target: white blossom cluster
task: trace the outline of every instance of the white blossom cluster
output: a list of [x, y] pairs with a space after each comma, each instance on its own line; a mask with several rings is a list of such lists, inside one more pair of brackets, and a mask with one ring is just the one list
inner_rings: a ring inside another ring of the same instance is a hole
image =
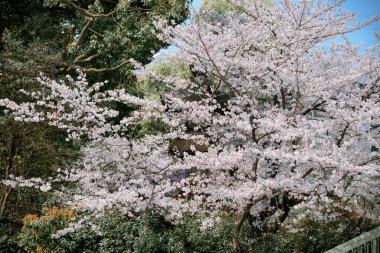
[[[229, 0], [237, 9], [222, 15], [209, 10], [197, 14], [188, 25], [173, 27], [158, 23], [161, 39], [182, 49], [169, 58], [174, 62], [187, 62], [198, 77], [191, 80], [154, 76], [157, 81], [167, 85], [171, 90], [163, 97], [164, 105], [131, 96], [121, 91], [98, 92], [102, 84], [89, 85], [82, 74], [78, 80], [69, 79], [69, 83], [42, 78], [40, 81], [45, 90], [29, 94], [34, 102], [18, 104], [8, 100], [0, 100], [0, 105], [12, 111], [16, 120], [29, 121], [46, 121], [50, 124], [67, 130], [70, 138], [90, 137], [93, 141], [82, 150], [84, 155], [76, 168], [72, 168], [66, 179], [77, 182], [79, 186], [71, 200], [72, 205], [99, 213], [115, 207], [132, 216], [146, 209], [153, 209], [172, 220], [178, 220], [185, 214], [195, 214], [215, 218], [223, 212], [242, 213], [242, 222], [248, 213], [258, 221], [262, 218], [282, 222], [293, 208], [308, 208], [315, 210], [340, 207], [355, 209], [371, 218], [378, 219], [380, 186], [380, 142], [380, 45], [375, 46], [362, 53], [348, 41], [343, 44], [326, 44], [327, 40], [350, 32], [377, 21], [378, 17], [361, 24], [353, 23], [354, 15], [341, 9], [343, 1], [279, 0], [275, 5], [267, 5], [258, 0]], [[135, 140], [127, 139], [120, 134], [142, 118], [157, 118], [170, 127], [170, 132]], [[141, 110], [113, 126], [107, 119], [115, 117], [117, 112], [107, 108], [107, 101], [117, 101], [140, 106]], [[169, 152], [169, 146], [175, 139], [191, 142], [189, 153]], [[310, 112], [319, 112], [320, 118], [310, 117]], [[223, 104], [218, 99], [222, 96], [229, 98]], [[207, 147], [207, 151], [198, 149], [197, 145]], [[203, 224], [212, 224], [211, 218]]]
[[39, 178], [30, 178], [26, 179], [20, 176], [21, 177], [14, 177], [13, 175], [9, 175], [9, 179], [0, 181], [3, 184], [12, 187], [12, 188], [23, 187], [35, 188], [41, 190], [42, 192], [46, 192], [50, 190], [51, 190], [51, 182], [48, 182]]

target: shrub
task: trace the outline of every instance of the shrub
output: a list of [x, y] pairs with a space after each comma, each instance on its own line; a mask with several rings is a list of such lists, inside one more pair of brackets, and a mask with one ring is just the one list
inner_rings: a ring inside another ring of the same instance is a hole
[[9, 219], [3, 218], [4, 219], [0, 219], [0, 252], [13, 253], [19, 253], [24, 252], [23, 250], [18, 247], [17, 240], [17, 236], [21, 227], [19, 223]]
[[22, 219], [23, 225], [21, 232], [18, 238], [19, 240], [18, 242], [20, 246], [29, 252], [37, 253], [50, 252], [65, 252], [60, 250], [59, 244], [58, 240], [55, 239], [51, 236], [61, 229], [65, 228], [68, 224], [72, 218], [76, 216], [74, 212], [68, 209], [63, 209], [56, 207], [51, 207], [43, 210], [42, 214], [39, 218], [37, 214], [31, 214], [27, 215]]
[[[98, 220], [94, 221], [95, 227], [84, 227], [72, 233], [67, 234], [59, 238], [52, 237], [57, 231], [66, 227], [77, 214], [69, 210], [55, 207], [51, 209], [45, 209], [42, 216], [28, 215], [23, 218], [24, 226], [19, 237], [19, 245], [29, 252], [40, 253], [46, 252], [53, 253], [68, 253], [72, 252], [95, 253], [221, 253], [232, 253], [231, 243], [232, 235], [235, 227], [236, 217], [226, 216], [209, 228], [203, 228], [201, 223], [193, 217], [185, 217], [181, 224], [174, 225], [166, 221], [161, 217], [148, 212], [134, 219], [118, 213], [111, 213]], [[252, 227], [247, 222], [243, 228], [240, 238], [240, 247], [242, 253], [308, 253], [323, 252], [360, 234], [373, 228], [376, 224], [362, 218], [356, 214], [344, 211], [340, 211], [336, 214], [338, 218], [330, 221], [317, 221], [309, 217], [287, 222], [275, 234], [253, 231]]]

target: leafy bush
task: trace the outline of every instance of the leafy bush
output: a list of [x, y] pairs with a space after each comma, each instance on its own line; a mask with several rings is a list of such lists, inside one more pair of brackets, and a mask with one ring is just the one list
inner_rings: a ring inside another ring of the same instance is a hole
[[[67, 234], [59, 238], [52, 237], [57, 231], [66, 227], [77, 214], [69, 210], [55, 207], [51, 209], [45, 209], [42, 216], [29, 215], [24, 218], [24, 226], [19, 237], [19, 245], [29, 252], [41, 253], [45, 252], [58, 253], [74, 252], [95, 253], [117, 253], [121, 252], [132, 253], [232, 253], [231, 241], [237, 217], [224, 217], [209, 228], [204, 228], [199, 221], [191, 217], [184, 218], [181, 224], [174, 225], [166, 221], [161, 217], [148, 213], [142, 215], [136, 218], [132, 218], [116, 213], [111, 213], [95, 222], [93, 227], [84, 227], [72, 233]], [[288, 222], [275, 234], [261, 234], [254, 231], [248, 223], [243, 228], [240, 238], [240, 247], [242, 252], [253, 253], [308, 253], [323, 252], [360, 234], [373, 228], [376, 225], [352, 213], [342, 211], [334, 221], [328, 221], [324, 222], [313, 220], [310, 216], [294, 222]]]
[[136, 219], [132, 219], [126, 216], [117, 214], [110, 214], [110, 215], [100, 220], [99, 227], [102, 237], [96, 252], [107, 253], [128, 252], [143, 253], [166, 252], [165, 248], [167, 239], [168, 231], [165, 222], [154, 216], [146, 214]]
[[71, 219], [75, 216], [74, 212], [68, 209], [61, 209], [57, 207], [49, 208], [43, 210], [43, 214], [39, 217], [35, 214], [31, 214], [27, 215], [23, 218], [23, 225], [22, 230], [19, 236], [19, 245], [29, 252], [41, 253], [44, 252], [63, 252], [65, 251], [60, 251], [59, 240], [55, 240], [52, 236], [54, 234], [59, 230], [65, 228], [68, 224]]
[[45, 252], [58, 253], [64, 252], [107, 253], [116, 253], [120, 252], [137, 253], [167, 253], [171, 252], [182, 253], [199, 252], [197, 253], [230, 252], [230, 248], [231, 232], [234, 225], [232, 221], [226, 219], [226, 222], [217, 223], [214, 227], [205, 230], [201, 229], [200, 223], [190, 217], [186, 218], [182, 224], [175, 226], [166, 221], [162, 218], [148, 213], [136, 218], [130, 218], [124, 215], [114, 213], [110, 214], [95, 222], [97, 233], [89, 227], [84, 227], [72, 233], [67, 234], [59, 238], [51, 237], [60, 230], [66, 227], [70, 221], [77, 214], [67, 209], [61, 209], [56, 206], [51, 209], [45, 209], [40, 217], [36, 215], [26, 215], [23, 220], [24, 225], [19, 236], [19, 245], [29, 252], [41, 253]]
[[[276, 234], [266, 234], [256, 240], [250, 247], [250, 252], [261, 253], [265, 253], [269, 252], [274, 253], [307, 253], [324, 252], [365, 232], [373, 229], [378, 225], [367, 219], [364, 219], [356, 213], [343, 210], [339, 210], [333, 214], [326, 214], [326, 221], [319, 221], [307, 216], [301, 219], [297, 220], [296, 219], [288, 221]], [[333, 219], [329, 218], [329, 216], [333, 216], [337, 216]]]
[[0, 219], [0, 252], [13, 253], [19, 253], [24, 252], [18, 247], [17, 240], [17, 236], [19, 232], [20, 228], [20, 224], [11, 220], [3, 218], [4, 219]]
[[217, 222], [211, 228], [202, 228], [201, 224], [196, 220], [190, 217], [187, 217], [182, 224], [178, 225], [171, 232], [168, 243], [168, 252], [189, 253], [195, 252], [198, 253], [207, 253], [232, 252], [231, 247], [232, 233], [235, 226], [234, 219], [229, 217], [224, 217], [221, 221]]

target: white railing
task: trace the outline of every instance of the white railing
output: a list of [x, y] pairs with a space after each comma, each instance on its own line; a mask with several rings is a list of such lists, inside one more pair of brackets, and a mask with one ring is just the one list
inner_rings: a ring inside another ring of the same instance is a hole
[[324, 253], [380, 253], [380, 227], [368, 232], [363, 234], [351, 240], [332, 249]]

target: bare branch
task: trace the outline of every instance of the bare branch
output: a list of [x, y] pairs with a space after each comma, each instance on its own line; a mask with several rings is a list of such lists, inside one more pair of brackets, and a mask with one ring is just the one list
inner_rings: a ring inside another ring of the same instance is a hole
[[[281, 87], [280, 90], [281, 95], [281, 99], [282, 109], [285, 110], [286, 106], [286, 96], [285, 91], [283, 87]], [[281, 82], [283, 82], [282, 79]]]
[[274, 130], [269, 132], [268, 132], [264, 134], [263, 134], [256, 139], [258, 143], [261, 139], [262, 139], [272, 134], [276, 133], [276, 131]]
[[308, 108], [301, 113], [302, 115], [306, 115], [313, 110], [315, 110], [320, 106], [326, 103], [326, 101], [322, 101], [320, 102], [316, 102]]
[[341, 147], [342, 142], [345, 136], [350, 125], [348, 122], [347, 124], [342, 131], [341, 135], [340, 136], [337, 140], [336, 145], [339, 147]]
[[376, 156], [372, 158], [371, 159], [360, 164], [359, 165], [359, 166], [363, 166], [376, 161], [380, 161], [380, 156]]

